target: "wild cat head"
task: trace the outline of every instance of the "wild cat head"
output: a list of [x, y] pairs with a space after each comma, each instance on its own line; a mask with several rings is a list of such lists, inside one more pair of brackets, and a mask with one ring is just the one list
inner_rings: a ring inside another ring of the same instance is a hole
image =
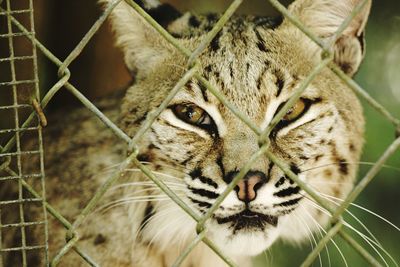
[[[173, 98], [140, 143], [142, 156], [154, 167], [167, 174], [173, 174], [184, 187], [184, 200], [200, 214], [208, 209], [259, 148], [258, 135], [221, 102], [196, 79], [192, 78]], [[250, 16], [235, 16], [225, 25], [199, 57], [200, 73], [233, 105], [260, 129], [265, 129], [300, 84], [321, 60], [321, 49], [296, 27], [287, 20]], [[354, 95], [334, 73], [326, 67], [312, 82], [293, 106], [271, 132], [269, 150], [278, 158], [285, 161], [294, 173], [319, 192], [337, 197], [344, 197], [351, 188], [357, 167], [345, 163], [358, 160], [361, 149], [364, 122], [360, 105]], [[312, 229], [317, 228], [311, 221], [322, 223], [326, 220], [309, 197], [272, 162], [263, 154], [254, 163], [241, 181], [222, 203], [208, 222], [209, 236], [227, 252], [250, 255], [257, 254], [269, 246], [279, 237], [290, 240], [302, 240], [308, 233], [305, 224]], [[123, 49], [126, 63], [131, 72], [135, 74], [135, 84], [129, 88], [123, 103], [120, 125], [132, 137], [151, 111], [155, 110], [187, 70], [187, 58], [143, 20], [128, 4], [122, 1], [114, 9], [111, 14], [118, 45]], [[339, 27], [360, 1], [356, 0], [297, 0], [289, 6], [289, 11], [300, 19], [305, 26], [325, 43], [337, 38], [333, 45], [334, 61], [344, 72], [351, 76], [356, 72], [364, 54], [363, 31], [369, 11], [369, 2], [339, 36], [334, 36]], [[187, 49], [194, 50], [218, 19], [219, 15], [194, 16], [188, 13], [182, 15], [171, 6], [150, 1], [144, 3], [137, 1]], [[178, 221], [165, 232], [173, 233], [187, 227], [187, 223]], [[152, 213], [158, 213], [166, 204], [152, 203]], [[156, 227], [169, 222], [164, 219]]]

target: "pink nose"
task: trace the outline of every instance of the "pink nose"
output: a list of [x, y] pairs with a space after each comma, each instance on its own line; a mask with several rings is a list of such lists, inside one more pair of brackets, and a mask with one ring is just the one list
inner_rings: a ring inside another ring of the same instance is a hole
[[257, 191], [261, 186], [264, 182], [261, 176], [257, 174], [254, 174], [247, 176], [238, 183], [235, 189], [237, 193], [238, 199], [247, 203], [252, 201], [256, 198], [257, 194]]

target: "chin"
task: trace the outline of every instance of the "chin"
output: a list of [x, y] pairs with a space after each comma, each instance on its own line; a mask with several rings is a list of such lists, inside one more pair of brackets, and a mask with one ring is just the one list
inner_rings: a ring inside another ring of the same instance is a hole
[[247, 226], [238, 228], [233, 225], [225, 224], [221, 225], [215, 220], [211, 220], [209, 229], [208, 236], [225, 254], [233, 256], [254, 256], [259, 254], [270, 247], [278, 237], [279, 233], [277, 226], [268, 225], [262, 228], [258, 228], [253, 226]]

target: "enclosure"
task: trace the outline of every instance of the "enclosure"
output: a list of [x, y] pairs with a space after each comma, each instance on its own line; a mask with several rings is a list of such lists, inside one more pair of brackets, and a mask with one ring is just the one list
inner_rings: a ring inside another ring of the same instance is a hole
[[[398, 206], [398, 195], [400, 183], [400, 108], [400, 75], [400, 3], [394, 0], [374, 1], [367, 29], [367, 56], [354, 81], [333, 65], [330, 44], [322, 43], [285, 9], [289, 2], [267, 1], [168, 1], [183, 10], [196, 10], [200, 12], [225, 12], [221, 18], [196, 50], [192, 51], [180, 46], [174, 39], [133, 1], [125, 0], [140, 14], [165, 38], [188, 58], [188, 71], [171, 91], [163, 103], [145, 122], [137, 134], [132, 139], [97, 108], [94, 100], [127, 85], [131, 78], [123, 66], [121, 53], [113, 47], [112, 35], [106, 20], [118, 0], [103, 11], [95, 1], [0, 0], [0, 197], [8, 184], [17, 184], [18, 192], [10, 198], [0, 198], [0, 251], [2, 255], [14, 251], [20, 254], [21, 259], [20, 266], [36, 266], [27, 260], [30, 254], [39, 254], [50, 266], [56, 266], [68, 251], [73, 250], [84, 258], [90, 266], [102, 266], [85, 253], [85, 248], [76, 246], [79, 237], [75, 227], [85, 222], [85, 218], [94, 208], [123, 170], [114, 173], [82, 209], [82, 214], [72, 221], [68, 221], [46, 201], [46, 191], [53, 189], [46, 187], [46, 152], [42, 140], [49, 114], [69, 107], [83, 106], [88, 109], [133, 150], [132, 154], [126, 159], [125, 164], [134, 164], [139, 168], [198, 223], [197, 230], [198, 236], [176, 261], [176, 267], [199, 242], [204, 242], [231, 266], [237, 266], [206, 237], [205, 223], [230, 191], [246, 173], [246, 168], [239, 173], [204, 216], [200, 217], [145, 166], [138, 161], [135, 144], [172, 98], [189, 79], [196, 78], [229, 109], [260, 136], [260, 150], [248, 161], [247, 170], [258, 156], [265, 155], [276, 164], [293, 180], [322, 206], [333, 215], [332, 224], [325, 232], [316, 233], [311, 245], [305, 244], [299, 248], [280, 243], [254, 261], [257, 266], [316, 266], [320, 265], [345, 266], [344, 257], [349, 266], [396, 266], [400, 258], [399, 234], [400, 217]], [[199, 74], [200, 65], [196, 58], [212, 40], [224, 24], [235, 12], [268, 15], [283, 14], [324, 50], [322, 63], [313, 70], [267, 129], [260, 129], [227, 101], [221, 93]], [[325, 67], [331, 68], [361, 99], [367, 119], [366, 143], [362, 161], [353, 164], [360, 164], [359, 178], [353, 191], [340, 207], [333, 209], [293, 173], [287, 165], [268, 151], [268, 134], [314, 78]], [[65, 246], [57, 255], [48, 255], [48, 241], [52, 237], [46, 226], [49, 216], [56, 218], [64, 225], [67, 239]], [[30, 221], [24, 206], [41, 204], [41, 220]], [[32, 228], [43, 234], [42, 242], [32, 244], [25, 233], [26, 228]], [[20, 247], [3, 247], [4, 242], [15, 230], [19, 232]], [[16, 221], [6, 222], [1, 220], [3, 212], [14, 212], [19, 215]], [[348, 222], [369, 238], [363, 238], [354, 231], [345, 227], [343, 222]], [[25, 163], [34, 159], [38, 162], [35, 170], [26, 170]], [[24, 148], [24, 139], [35, 140], [34, 148]], [[347, 210], [356, 215], [370, 230], [377, 237], [378, 241]], [[41, 179], [41, 186], [33, 188], [31, 184], [33, 179]], [[353, 17], [366, 4], [365, 0], [352, 12]], [[350, 18], [343, 23], [342, 31], [349, 22]], [[375, 217], [369, 210], [380, 215]], [[337, 249], [332, 240], [342, 249]]]

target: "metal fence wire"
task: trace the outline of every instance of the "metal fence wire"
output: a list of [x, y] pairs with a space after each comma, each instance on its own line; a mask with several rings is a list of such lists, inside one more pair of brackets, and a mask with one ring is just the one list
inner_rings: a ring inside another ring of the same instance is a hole
[[[21, 262], [19, 266], [29, 266], [28, 258], [30, 253], [39, 253], [47, 265], [56, 266], [66, 253], [74, 249], [90, 266], [99, 266], [76, 245], [79, 238], [77, 227], [83, 223], [86, 218], [109, 188], [120, 176], [126, 166], [135, 165], [168, 196], [174, 201], [197, 222], [197, 236], [176, 260], [174, 266], [178, 266], [199, 242], [205, 243], [230, 266], [236, 266], [235, 262], [225, 255], [221, 251], [205, 234], [207, 230], [205, 224], [226, 197], [249, 170], [253, 162], [259, 157], [265, 155], [316, 201], [332, 215], [326, 234], [303, 261], [302, 266], [310, 266], [328, 242], [337, 234], [346, 241], [372, 266], [381, 266], [380, 262], [376, 259], [360, 244], [343, 230], [342, 214], [364, 189], [382, 167], [385, 162], [400, 146], [400, 121], [392, 115], [380, 104], [366, 93], [357, 83], [347, 76], [332, 62], [333, 56], [330, 48], [334, 40], [328, 44], [318, 38], [310, 31], [277, 0], [268, 0], [279, 12], [302, 31], [322, 49], [322, 61], [306, 77], [287, 103], [275, 117], [266, 129], [260, 129], [248, 118], [226, 100], [219, 90], [210, 84], [199, 72], [201, 66], [197, 58], [208, 45], [244, 0], [234, 0], [194, 52], [182, 46], [133, 0], [124, 0], [167, 40], [173, 44], [181, 53], [187, 57], [188, 69], [157, 110], [150, 114], [134, 137], [130, 138], [109, 119], [74, 86], [69, 81], [71, 75], [68, 67], [79, 55], [106, 19], [112, 10], [121, 0], [112, 1], [75, 48], [63, 62], [35, 38], [33, 11], [33, 0], [20, 0], [26, 2], [26, 9], [15, 9], [11, 0], [0, 0], [0, 19], [6, 20], [6, 29], [0, 29], [0, 40], [8, 42], [8, 55], [0, 58], [0, 63], [9, 65], [9, 73], [1, 73], [0, 88], [10, 95], [11, 103], [0, 103], [0, 118], [13, 118], [12, 124], [0, 129], [1, 138], [6, 141], [0, 149], [0, 192], [8, 183], [18, 187], [17, 193], [6, 199], [0, 199], [0, 251], [2, 255], [12, 252], [20, 253]], [[349, 87], [393, 124], [397, 130], [396, 138], [349, 194], [347, 198], [338, 208], [334, 209], [292, 171], [289, 166], [269, 151], [268, 137], [270, 132], [297, 100], [313, 79], [325, 67], [331, 68]], [[136, 143], [146, 132], [157, 117], [167, 106], [169, 102], [192, 77], [196, 79], [259, 136], [260, 144], [259, 149], [251, 158], [203, 216], [199, 216], [150, 170], [137, 159], [138, 152]], [[92, 112], [112, 131], [128, 145], [132, 152], [125, 160], [118, 171], [111, 176], [97, 191], [73, 222], [68, 221], [56, 210], [46, 202], [45, 193], [42, 135], [42, 127], [46, 125], [46, 119], [42, 111], [60, 88], [65, 88], [71, 93], [88, 109]], [[40, 98], [36, 51], [37, 49], [59, 68], [59, 79], [47, 92], [44, 96]], [[48, 246], [47, 213], [61, 222], [66, 230], [66, 245], [50, 260], [48, 254]], [[29, 221], [25, 212], [26, 205], [41, 204], [41, 219], [37, 221]], [[28, 227], [36, 227], [43, 237], [41, 243], [30, 244], [25, 232]], [[340, 34], [363, 7], [367, 4], [368, 0], [362, 0], [343, 23], [335, 36]], [[14, 238], [20, 238], [20, 247], [3, 247], [3, 239], [7, 237], [7, 231], [12, 231]], [[22, 134], [34, 136], [35, 148], [27, 150], [21, 145]], [[30, 44], [30, 48], [16, 53], [14, 44], [19, 38]], [[35, 171], [27, 172], [24, 168], [24, 163], [36, 159], [37, 165]], [[11, 211], [17, 214], [15, 221], [1, 221], [1, 215]], [[40, 188], [34, 188], [29, 184], [29, 179], [41, 179]], [[25, 77], [19, 74], [20, 68], [24, 68]], [[27, 67], [31, 73], [26, 74]]]

